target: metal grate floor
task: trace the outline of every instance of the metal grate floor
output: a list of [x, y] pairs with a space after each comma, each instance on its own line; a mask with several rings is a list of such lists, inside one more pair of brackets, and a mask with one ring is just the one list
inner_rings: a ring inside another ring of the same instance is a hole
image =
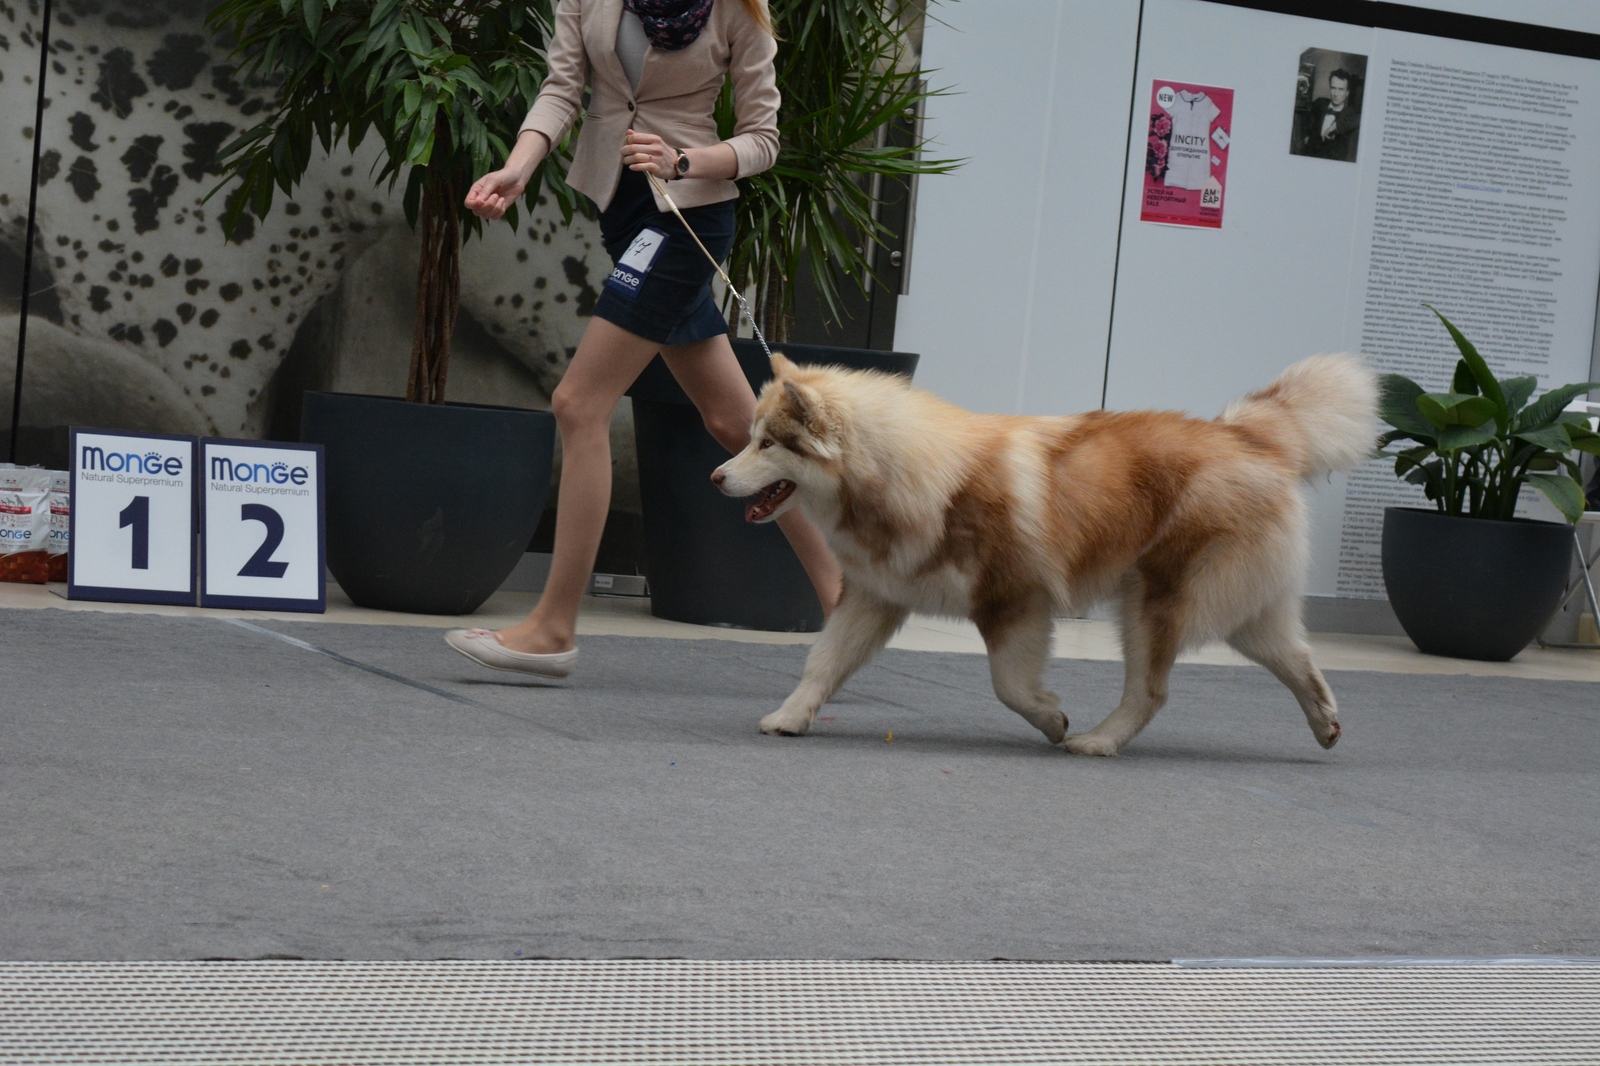
[[318, 1064], [443, 1063], [861, 1064], [990, 1063], [1201, 1064], [1510, 1063], [1600, 1063], [1600, 966], [1524, 965], [1297, 966], [1290, 967], [1016, 963], [611, 961], [288, 962], [0, 963], [0, 1063]]

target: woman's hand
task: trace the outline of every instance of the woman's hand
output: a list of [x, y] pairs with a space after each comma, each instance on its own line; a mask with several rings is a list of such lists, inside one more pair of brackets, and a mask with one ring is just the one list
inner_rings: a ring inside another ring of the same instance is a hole
[[473, 184], [465, 199], [465, 205], [478, 217], [490, 221], [500, 219], [523, 193], [538, 167], [550, 152], [550, 143], [545, 134], [526, 128], [520, 132], [516, 143], [503, 168], [485, 175]]
[[621, 151], [623, 163], [631, 170], [650, 173], [663, 180], [670, 180], [676, 177], [677, 152], [656, 135], [629, 130]]
[[465, 205], [479, 218], [492, 221], [502, 218], [511, 205], [522, 195], [527, 183], [520, 170], [509, 167], [489, 173], [476, 181], [466, 196]]

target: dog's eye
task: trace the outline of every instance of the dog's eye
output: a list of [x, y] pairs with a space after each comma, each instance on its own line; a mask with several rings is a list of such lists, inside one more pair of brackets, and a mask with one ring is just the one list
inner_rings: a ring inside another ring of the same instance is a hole
[[764, 438], [760, 441], [759, 450], [764, 450], [773, 446], [774, 442], [769, 438]]

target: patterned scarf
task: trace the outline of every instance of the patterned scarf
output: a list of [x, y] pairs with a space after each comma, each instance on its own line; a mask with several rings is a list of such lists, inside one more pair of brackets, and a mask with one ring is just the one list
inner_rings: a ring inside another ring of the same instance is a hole
[[665, 51], [677, 50], [686, 47], [696, 39], [709, 20], [713, 0], [624, 0], [624, 6], [640, 18], [643, 28], [652, 46]]

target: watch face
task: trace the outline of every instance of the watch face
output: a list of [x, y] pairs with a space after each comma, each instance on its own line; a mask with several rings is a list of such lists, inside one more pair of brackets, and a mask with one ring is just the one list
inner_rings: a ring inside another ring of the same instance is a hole
[[676, 167], [677, 171], [680, 175], [688, 173], [690, 165], [689, 160], [686, 154], [680, 154], [677, 161]]

